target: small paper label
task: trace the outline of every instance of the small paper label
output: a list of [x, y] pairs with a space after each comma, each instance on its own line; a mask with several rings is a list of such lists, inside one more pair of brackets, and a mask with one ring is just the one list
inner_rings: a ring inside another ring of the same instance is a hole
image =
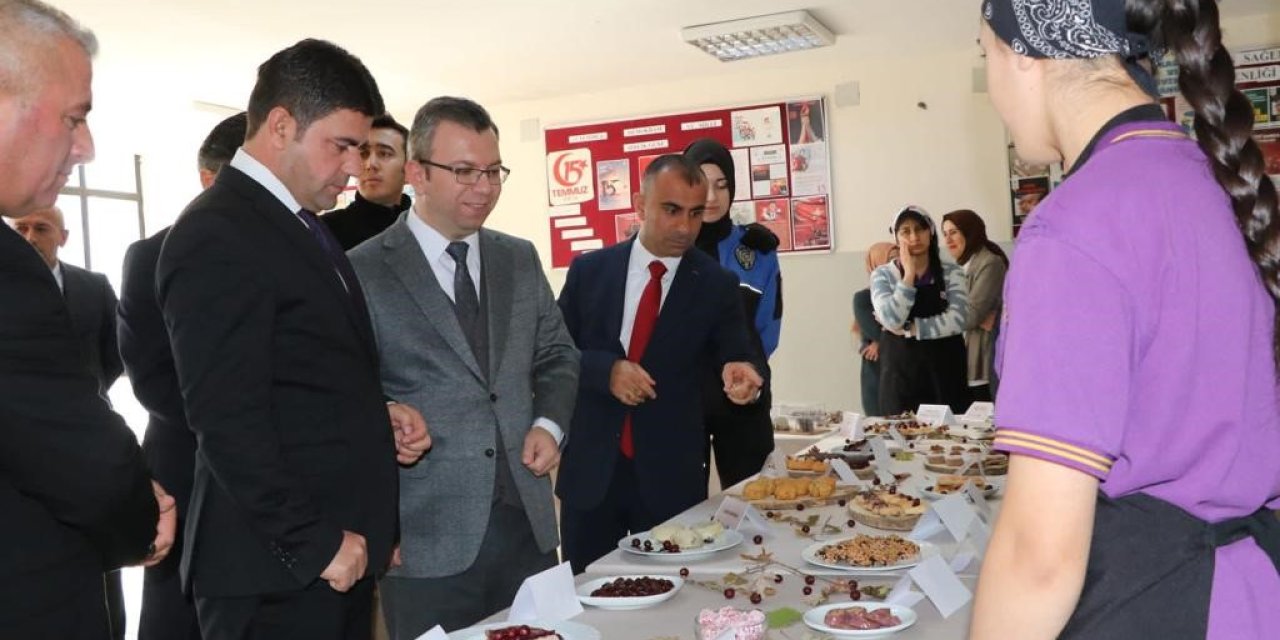
[[959, 579], [945, 560], [939, 554], [924, 560], [907, 573], [936, 607], [944, 618], [948, 618], [971, 601], [973, 594]]
[[863, 416], [855, 412], [844, 411], [842, 419], [840, 433], [843, 438], [850, 440], [859, 440], [863, 438]]
[[830, 461], [831, 468], [834, 470], [841, 484], [851, 485], [860, 484], [859, 480], [853, 470], [843, 459], [835, 458]]
[[957, 424], [949, 406], [945, 405], [939, 405], [921, 404], [916, 413], [918, 421], [930, 426], [943, 426]]
[[907, 607], [912, 607], [924, 599], [924, 595], [911, 589], [912, 581], [910, 575], [903, 575], [893, 587], [884, 600], [885, 604], [890, 604]]
[[786, 454], [780, 449], [775, 448], [766, 461], [765, 465], [762, 469], [760, 475], [766, 477], [782, 477], [787, 475], [786, 464]]
[[978, 514], [984, 521], [989, 520], [992, 514], [990, 506], [986, 499], [984, 490], [978, 488], [972, 481], [965, 485], [964, 492], [973, 504]]
[[936, 513], [947, 530], [957, 542], [962, 542], [969, 533], [972, 522], [978, 518], [977, 513], [964, 495], [953, 493], [940, 500], [934, 501], [929, 508]]
[[441, 626], [437, 625], [418, 637], [415, 640], [448, 640], [448, 635]]
[[907, 442], [905, 438], [898, 430], [896, 426], [890, 425], [888, 432], [893, 441], [898, 445], [900, 449], [905, 450], [908, 448]]
[[963, 417], [969, 420], [978, 421], [988, 420], [994, 415], [994, 404], [990, 402], [973, 402], [965, 413]]
[[725, 496], [712, 519], [718, 521], [727, 529], [737, 529], [741, 524], [746, 511], [750, 507], [745, 501], [729, 496]]
[[572, 571], [567, 561], [556, 566], [526, 578], [517, 592], [508, 614], [508, 622], [515, 622], [535, 620], [560, 621], [574, 617], [584, 610], [577, 597]]

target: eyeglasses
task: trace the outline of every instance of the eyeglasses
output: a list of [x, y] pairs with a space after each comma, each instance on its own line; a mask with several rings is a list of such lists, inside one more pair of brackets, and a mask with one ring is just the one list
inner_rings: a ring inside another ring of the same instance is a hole
[[457, 182], [468, 186], [477, 184], [483, 174], [491, 185], [498, 186], [505, 182], [512, 170], [503, 166], [487, 169], [482, 169], [471, 167], [456, 167], [442, 164], [423, 159], [418, 159], [418, 163], [452, 172]]

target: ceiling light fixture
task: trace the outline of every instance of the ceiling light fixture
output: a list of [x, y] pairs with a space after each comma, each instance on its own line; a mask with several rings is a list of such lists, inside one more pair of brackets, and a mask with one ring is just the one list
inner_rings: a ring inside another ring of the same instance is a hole
[[836, 37], [806, 11], [801, 10], [740, 19], [682, 28], [681, 35], [685, 41], [724, 62], [832, 45]]

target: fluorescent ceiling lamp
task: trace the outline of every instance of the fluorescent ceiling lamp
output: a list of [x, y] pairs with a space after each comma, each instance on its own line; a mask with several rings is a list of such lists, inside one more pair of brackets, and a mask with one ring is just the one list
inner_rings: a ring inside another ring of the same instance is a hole
[[832, 45], [835, 38], [833, 34], [806, 11], [801, 10], [683, 28], [680, 33], [685, 41], [724, 62]]

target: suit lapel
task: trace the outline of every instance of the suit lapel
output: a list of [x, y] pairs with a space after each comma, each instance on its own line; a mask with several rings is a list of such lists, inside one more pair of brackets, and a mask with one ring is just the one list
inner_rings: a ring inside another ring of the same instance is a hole
[[482, 382], [486, 380], [457, 320], [452, 303], [439, 284], [417, 241], [402, 220], [394, 224], [383, 240], [384, 262], [399, 281], [421, 312], [477, 378]]
[[602, 309], [610, 309], [606, 335], [611, 336], [617, 346], [618, 353], [626, 355], [627, 345], [622, 345], [620, 336], [625, 310], [625, 297], [629, 262], [634, 238], [621, 245], [614, 245], [621, 247], [611, 261], [604, 265], [608, 271], [605, 275], [604, 282], [613, 284], [607, 288], [605, 304]]
[[288, 211], [282, 203], [264, 187], [240, 171], [228, 165], [219, 174], [217, 181], [226, 182], [239, 193], [250, 200], [257, 213], [272, 227], [286, 238], [288, 244], [309, 263], [312, 268], [323, 274], [324, 287], [335, 299], [336, 304], [343, 309], [358, 332], [366, 349], [372, 357], [376, 357], [376, 347], [369, 318], [354, 302], [330, 259], [295, 212]]
[[495, 376], [503, 357], [509, 332], [514, 293], [514, 284], [512, 279], [514, 263], [509, 244], [496, 235], [481, 228], [479, 237], [482, 265], [482, 277], [487, 298], [482, 308], [487, 307], [488, 311], [487, 325], [489, 333], [489, 348], [490, 376]]

